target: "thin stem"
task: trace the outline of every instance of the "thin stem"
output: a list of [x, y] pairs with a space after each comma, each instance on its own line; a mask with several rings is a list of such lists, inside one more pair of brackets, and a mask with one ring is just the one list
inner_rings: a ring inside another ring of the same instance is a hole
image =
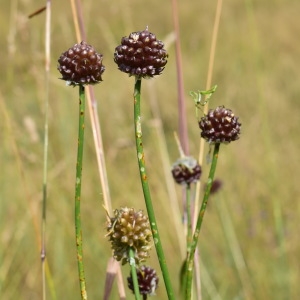
[[179, 124], [179, 131], [180, 141], [182, 145], [184, 151], [187, 156], [189, 152], [188, 132], [186, 114], [186, 107], [184, 93], [183, 67], [182, 66], [182, 58], [180, 42], [180, 32], [179, 17], [177, 0], [172, 0], [172, 13], [173, 25], [176, 37], [175, 42], [175, 53], [176, 63], [177, 73], [176, 71], [177, 79], [178, 103], [178, 108], [179, 116], [178, 114]]
[[191, 210], [191, 199], [190, 192], [191, 188], [189, 183], [186, 187], [186, 201], [187, 205], [186, 209], [187, 213], [187, 249], [189, 249], [191, 245], [192, 239], [192, 227]]
[[[222, 6], [223, 0], [218, 0], [217, 5], [214, 23], [211, 43], [209, 55], [209, 61], [207, 78], [206, 85], [206, 90], [207, 90], [211, 87], [212, 83], [212, 78], [215, 60], [215, 55], [217, 42], [218, 32], [219, 31], [221, 14], [222, 10]], [[195, 214], [197, 213], [199, 205], [200, 193], [201, 183], [199, 180], [196, 186], [195, 201]], [[204, 156], [204, 149], [205, 141], [204, 139], [200, 139], [199, 151], [199, 155], [198, 160], [199, 164], [202, 165]], [[204, 114], [207, 114], [208, 110], [208, 102], [204, 107]], [[196, 219], [196, 214], [194, 219], [195, 221]]]
[[[186, 209], [185, 209], [187, 216], [187, 230], [186, 241], [187, 253], [187, 257], [189, 256], [192, 240], [193, 236], [192, 229], [191, 207], [190, 187], [190, 185], [189, 183], [186, 187]], [[188, 258], [186, 258], [183, 269], [183, 275], [181, 279], [181, 285], [182, 291], [185, 291], [187, 282], [186, 279], [186, 275], [188, 271], [188, 266], [187, 259]]]
[[45, 95], [45, 112], [44, 135], [44, 150], [43, 161], [44, 159], [43, 168], [43, 185], [42, 216], [41, 244], [41, 251], [42, 273], [42, 299], [46, 300], [46, 218], [47, 196], [47, 182], [48, 160], [48, 141], [49, 137], [48, 132], [48, 118], [49, 96], [49, 84], [50, 62], [50, 35], [51, 13], [51, 0], [47, 0], [46, 4], [46, 8], [45, 41]]
[[86, 300], [87, 298], [86, 286], [84, 272], [83, 256], [82, 241], [81, 213], [80, 214], [81, 194], [82, 168], [83, 149], [84, 139], [84, 129], [85, 123], [84, 125], [85, 105], [85, 89], [83, 85], [79, 85], [79, 117], [78, 140], [77, 158], [76, 171], [75, 198], [75, 226], [76, 238], [77, 258], [79, 278], [81, 294], [81, 299]]
[[[87, 102], [89, 110], [92, 129], [99, 173], [103, 196], [103, 201], [105, 206], [110, 216], [112, 213], [112, 207], [107, 175], [104, 153], [102, 137], [100, 123], [97, 110], [97, 103], [95, 99], [94, 90], [92, 85], [89, 85], [87, 91]], [[81, 1], [76, 0], [70, 0], [72, 13], [74, 24], [77, 41], [79, 43], [83, 40], [87, 40], [86, 32], [84, 24], [82, 4]], [[120, 264], [118, 264], [117, 277], [117, 282], [120, 299], [126, 299], [126, 294]]]
[[134, 249], [130, 247], [129, 252], [130, 261], [131, 271], [131, 275], [133, 283], [135, 298], [136, 300], [140, 300], [141, 299], [140, 295], [138, 279], [136, 269], [135, 257], [135, 253]]
[[136, 144], [138, 163], [141, 181], [146, 206], [151, 228], [154, 242], [164, 281], [168, 297], [169, 300], [174, 300], [174, 294], [170, 279], [166, 261], [163, 250], [160, 238], [156, 220], [151, 198], [145, 164], [145, 159], [143, 146], [142, 135], [141, 118], [140, 107], [141, 85], [141, 78], [137, 77], [135, 82], [134, 91], [134, 121], [136, 140]]
[[191, 246], [189, 250], [187, 259], [186, 288], [186, 295], [185, 300], [191, 299], [192, 281], [193, 277], [194, 257], [197, 246], [199, 235], [202, 223], [206, 209], [214, 176], [217, 164], [220, 145], [221, 144], [217, 143], [214, 148], [213, 156], [207, 184], [200, 211], [199, 212], [195, 230], [192, 241]]

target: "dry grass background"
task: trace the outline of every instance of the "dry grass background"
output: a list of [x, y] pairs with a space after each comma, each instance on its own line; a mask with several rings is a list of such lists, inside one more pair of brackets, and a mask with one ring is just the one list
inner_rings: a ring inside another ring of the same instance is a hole
[[[211, 199], [200, 239], [202, 259], [206, 271], [203, 275], [203, 299], [299, 299], [300, 259], [299, 218], [300, 214], [299, 155], [300, 144], [299, 131], [299, 69], [300, 43], [299, 0], [273, 0], [229, 0], [224, 2], [216, 53], [213, 83], [219, 87], [211, 102], [211, 108], [221, 104], [233, 109], [240, 116], [243, 131], [240, 141], [222, 148], [216, 175], [224, 181], [223, 191]], [[27, 15], [44, 4], [30, 0], [13, 0], [2, 3], [0, 14], [1, 53], [0, 114], [0, 244], [0, 299], [41, 299], [41, 272], [39, 239], [42, 191], [44, 108], [44, 15], [28, 20]], [[111, 194], [115, 208], [124, 205], [144, 208], [136, 161], [134, 144], [132, 95], [134, 79], [120, 73], [113, 61], [113, 52], [121, 37], [146, 26], [162, 40], [167, 39], [172, 32], [171, 1], [104, 0], [94, 1], [86, 0], [83, 4], [88, 40], [98, 51], [104, 54], [104, 81], [95, 90], [103, 135]], [[47, 218], [47, 255], [57, 299], [79, 299], [73, 223], [73, 207], [77, 128], [77, 90], [66, 86], [59, 78], [55, 63], [60, 54], [76, 42], [69, 1], [52, 1], [52, 55], [50, 86], [49, 192]], [[174, 230], [161, 165], [160, 150], [156, 141], [155, 122], [149, 101], [151, 95], [156, 95], [171, 162], [179, 157], [172, 131], [177, 130], [176, 68], [175, 64], [174, 43], [169, 43], [169, 61], [162, 76], [143, 84], [142, 107], [147, 164], [158, 221], [176, 289], [181, 261], [177, 239]], [[189, 90], [205, 89], [212, 30], [217, 1], [188, 1], [179, 2], [185, 91], [188, 112], [190, 151], [193, 156], [198, 156], [199, 131], [194, 112], [193, 102], [188, 95]], [[90, 299], [102, 299], [106, 262], [110, 255], [110, 247], [104, 236], [105, 216], [97, 170], [92, 134], [87, 120], [83, 177], [83, 197], [82, 212], [87, 286]], [[234, 263], [238, 255], [232, 247], [235, 240], [230, 233], [228, 222], [232, 223], [248, 272], [241, 265], [239, 270]], [[158, 299], [166, 299], [162, 287], [158, 293]], [[157, 267], [154, 249], [150, 263]], [[124, 266], [124, 275], [130, 271]], [[179, 186], [177, 192], [180, 197], [181, 191]]]

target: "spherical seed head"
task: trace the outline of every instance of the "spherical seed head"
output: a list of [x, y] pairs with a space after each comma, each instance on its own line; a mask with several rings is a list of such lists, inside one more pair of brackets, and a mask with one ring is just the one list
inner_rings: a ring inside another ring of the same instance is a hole
[[199, 126], [202, 131], [200, 136], [202, 137], [211, 144], [220, 143], [224, 143], [226, 144], [239, 139], [241, 123], [238, 122], [238, 117], [236, 117], [230, 109], [226, 109], [224, 106], [220, 106], [213, 110], [211, 108], [206, 116], [201, 118], [200, 123], [199, 121]]
[[121, 71], [129, 74], [129, 76], [136, 76], [146, 78], [152, 77], [156, 75], [160, 75], [164, 69], [167, 62], [168, 55], [165, 49], [162, 41], [156, 39], [156, 36], [152, 33], [148, 31], [148, 27], [144, 31], [140, 31], [131, 33], [128, 37], [123, 37], [120, 45], [115, 48], [114, 60], [118, 67]]
[[[157, 275], [155, 270], [149, 267], [145, 266], [141, 266], [137, 271], [138, 282], [139, 286], [140, 294], [145, 295], [155, 295], [155, 292], [158, 286], [159, 279]], [[133, 292], [134, 292], [134, 288], [133, 284], [132, 273], [130, 273], [130, 275], [127, 279], [129, 289]]]
[[201, 167], [196, 160], [192, 157], [185, 157], [178, 159], [173, 165], [171, 170], [174, 180], [179, 184], [184, 184], [188, 185], [192, 183], [197, 182], [200, 178], [202, 171]]
[[135, 251], [135, 261], [137, 265], [144, 260], [149, 257], [149, 251], [151, 248], [152, 235], [148, 218], [146, 215], [144, 215], [142, 210], [135, 211], [135, 208], [131, 208], [125, 207], [114, 211], [114, 217], [110, 218], [107, 225], [107, 229], [109, 238], [113, 251], [113, 255], [116, 260], [120, 261], [124, 264], [129, 261], [129, 250], [131, 246]]
[[65, 52], [61, 54], [60, 58], [58, 60], [58, 70], [63, 75], [61, 79], [67, 81], [67, 84], [72, 86], [79, 85], [96, 84], [102, 81], [102, 77], [101, 76], [105, 69], [102, 63], [103, 56], [95, 51], [95, 50], [92, 46], [87, 44], [87, 43], [83, 41], [79, 44], [76, 44]]

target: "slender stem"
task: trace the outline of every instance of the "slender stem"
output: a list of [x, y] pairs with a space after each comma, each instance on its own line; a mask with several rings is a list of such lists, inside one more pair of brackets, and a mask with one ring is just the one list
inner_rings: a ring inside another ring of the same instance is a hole
[[187, 208], [186, 206], [187, 218], [187, 249], [190, 249], [191, 244], [192, 240], [192, 227], [191, 210], [191, 203], [190, 190], [191, 188], [189, 183], [186, 187], [186, 200]]
[[183, 69], [182, 58], [180, 42], [180, 30], [179, 17], [178, 0], [172, 0], [172, 13], [173, 25], [176, 37], [175, 42], [175, 53], [177, 73], [176, 72], [177, 78], [178, 104], [178, 109], [179, 131], [180, 141], [184, 150], [184, 151], [187, 156], [189, 152], [188, 131], [186, 115], [186, 103], [184, 95], [184, 90]]
[[200, 211], [199, 212], [195, 230], [192, 241], [191, 246], [189, 250], [187, 259], [186, 286], [186, 295], [185, 300], [190, 300], [191, 298], [192, 282], [193, 276], [194, 258], [195, 252], [197, 245], [200, 231], [202, 223], [206, 209], [214, 176], [217, 164], [220, 145], [221, 144], [217, 143], [214, 148], [213, 156], [207, 184]]
[[187, 258], [190, 252], [191, 245], [193, 236], [192, 229], [191, 207], [191, 203], [190, 190], [191, 189], [190, 184], [188, 184], [185, 191], [186, 193], [185, 197], [186, 201], [186, 209], [185, 209], [187, 216], [187, 226], [186, 243], [187, 255], [186, 259], [182, 268], [181, 277], [181, 292], [185, 293], [186, 287], [186, 276], [188, 267]]
[[154, 242], [164, 281], [168, 297], [169, 300], [174, 300], [174, 294], [168, 270], [167, 265], [162, 246], [160, 238], [156, 220], [151, 198], [146, 170], [145, 165], [145, 161], [143, 145], [140, 108], [141, 82], [141, 78], [137, 77], [135, 82], [134, 91], [134, 118], [136, 141], [136, 145], [138, 162], [141, 181], [146, 206], [151, 228]]
[[82, 241], [81, 213], [80, 214], [81, 194], [82, 168], [83, 149], [84, 139], [84, 131], [85, 123], [84, 125], [85, 105], [85, 89], [83, 85], [79, 85], [79, 117], [78, 140], [77, 158], [76, 171], [75, 198], [75, 224], [76, 238], [77, 258], [79, 277], [80, 286], [81, 294], [81, 299], [86, 300], [87, 298], [86, 286], [84, 272], [83, 256]]
[[[97, 103], [95, 100], [94, 90], [92, 85], [89, 85], [87, 91], [87, 101], [89, 110], [94, 141], [99, 173], [103, 196], [103, 200], [105, 207], [108, 211], [111, 216], [112, 213], [112, 207], [107, 175], [105, 160], [104, 155], [103, 144], [100, 123], [97, 110]], [[82, 1], [78, 0], [70, 0], [75, 30], [77, 42], [79, 43], [83, 40], [86, 41], [87, 39], [83, 16]], [[117, 269], [117, 282], [119, 295], [120, 299], [125, 299], [126, 295], [124, 283], [120, 264], [118, 264]]]
[[140, 300], [141, 299], [140, 295], [138, 279], [136, 269], [135, 257], [135, 253], [134, 249], [130, 247], [129, 252], [130, 261], [131, 271], [131, 275], [133, 283], [135, 298], [136, 300]]
[[50, 54], [50, 40], [51, 6], [51, 0], [47, 0], [46, 4], [46, 8], [45, 41], [45, 95], [45, 112], [44, 135], [44, 148], [43, 161], [44, 159], [43, 168], [43, 188], [42, 217], [41, 243], [41, 251], [42, 273], [42, 299], [46, 300], [46, 218], [47, 196], [47, 182], [48, 160], [48, 141], [49, 139], [48, 130], [49, 92]]

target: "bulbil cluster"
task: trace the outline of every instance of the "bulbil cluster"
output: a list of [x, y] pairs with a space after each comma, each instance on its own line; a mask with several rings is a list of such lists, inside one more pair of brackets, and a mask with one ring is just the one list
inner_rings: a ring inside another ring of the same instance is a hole
[[192, 183], [197, 182], [200, 178], [202, 171], [201, 167], [196, 160], [192, 157], [185, 156], [185, 157], [179, 159], [173, 164], [172, 169], [171, 171], [174, 179], [178, 184], [184, 184], [189, 185]]
[[[137, 269], [137, 275], [140, 294], [145, 295], [155, 295], [155, 292], [158, 286], [159, 279], [157, 275], [155, 270], [150, 267], [144, 266], [144, 265]], [[132, 273], [130, 273], [130, 275], [127, 279], [129, 289], [133, 292], [134, 292], [134, 288], [133, 284]]]
[[135, 211], [134, 207], [132, 208], [125, 207], [114, 211], [114, 217], [108, 219], [107, 230], [108, 232], [106, 236], [108, 236], [113, 250], [113, 255], [116, 260], [120, 261], [124, 264], [129, 261], [129, 250], [131, 246], [135, 251], [135, 260], [137, 265], [144, 260], [149, 257], [149, 251], [151, 247], [152, 235], [148, 218], [143, 212], [142, 210]]
[[161, 74], [167, 62], [168, 55], [165, 49], [162, 41], [158, 40], [154, 34], [148, 31], [148, 27], [144, 31], [140, 31], [131, 33], [128, 37], [123, 37], [120, 45], [115, 48], [114, 60], [118, 67], [120, 71], [127, 73], [131, 76], [136, 76], [145, 78], [150, 77]]
[[236, 117], [230, 109], [226, 109], [224, 106], [220, 106], [215, 109], [209, 109], [208, 114], [201, 118], [199, 122], [199, 126], [202, 131], [200, 136], [211, 144], [222, 143], [226, 144], [239, 139], [241, 123], [238, 122], [238, 117]]
[[102, 81], [102, 77], [101, 76], [105, 69], [102, 63], [103, 56], [95, 51], [95, 50], [92, 46], [87, 44], [87, 43], [83, 41], [80, 43], [75, 45], [62, 54], [58, 60], [58, 70], [63, 75], [61, 79], [67, 81], [67, 84], [72, 86], [79, 85], [96, 84]]

